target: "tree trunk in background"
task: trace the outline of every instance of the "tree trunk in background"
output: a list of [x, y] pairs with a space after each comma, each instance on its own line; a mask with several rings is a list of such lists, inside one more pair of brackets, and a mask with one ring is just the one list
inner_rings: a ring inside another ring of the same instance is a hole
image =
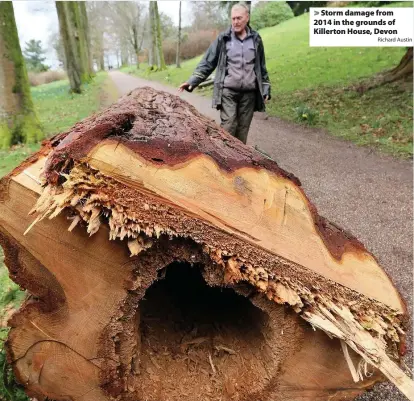
[[409, 47], [411, 48], [407, 48], [406, 52], [402, 58], [397, 66], [390, 70], [379, 74], [373, 79], [367, 80], [367, 84], [363, 82], [353, 88], [359, 93], [362, 94], [377, 87], [397, 81], [406, 79], [408, 81], [413, 79], [413, 47]]
[[99, 47], [99, 67], [100, 71], [104, 71], [105, 70], [104, 53], [104, 36], [103, 31], [101, 35], [100, 34]]
[[88, 16], [86, 6], [86, 1], [80, 1], [76, 3], [78, 3], [79, 9], [79, 13], [81, 29], [84, 34], [84, 40], [85, 46], [84, 44], [87, 59], [88, 63], [88, 72], [91, 78], [95, 75], [93, 64], [93, 60], [92, 56], [91, 47], [90, 31], [89, 27]]
[[44, 136], [34, 110], [26, 67], [19, 43], [19, 39], [14, 14], [13, 5], [11, 1], [0, 2], [0, 148], [7, 148], [16, 143], [34, 143], [42, 139]]
[[156, 63], [156, 36], [155, 31], [154, 10], [154, 2], [150, 0], [149, 7], [149, 18], [148, 16], [149, 22], [150, 36], [149, 53], [149, 57], [148, 62], [150, 71], [151, 70], [153, 70]]
[[[158, 39], [156, 35], [155, 44], [155, 58], [154, 62], [157, 70], [160, 70], [161, 63], [159, 50], [158, 43]], [[155, 26], [156, 28], [156, 23]]]
[[[143, 24], [143, 29], [139, 44], [139, 50], [140, 52], [143, 47], [143, 44], [145, 36], [147, 20], [144, 19]], [[139, 59], [137, 61], [137, 63], [139, 63]], [[136, 56], [138, 57], [138, 55]], [[138, 64], [137, 65], [138, 67]]]
[[388, 83], [396, 81], [400, 79], [403, 79], [407, 77], [412, 77], [413, 73], [413, 47], [409, 47], [398, 65], [398, 66], [391, 70], [385, 75], [383, 83]]
[[181, 48], [181, 11], [182, 3], [180, 0], [179, 5], [179, 17], [178, 32], [177, 45], [176, 62], [176, 66], [177, 68], [181, 68], [180, 61], [181, 56], [180, 52]]
[[104, 57], [105, 48], [104, 43], [104, 33], [107, 29], [105, 18], [104, 10], [106, 10], [105, 3], [94, 1], [87, 1], [85, 2], [87, 17], [88, 38], [89, 51], [92, 56], [96, 66], [99, 71], [105, 70]]
[[128, 48], [126, 43], [122, 43], [120, 47], [121, 59], [121, 66], [124, 67], [129, 65], [129, 55]]
[[139, 51], [140, 51], [138, 35], [138, 28], [137, 24], [135, 24], [132, 26], [133, 36], [133, 43], [134, 52], [136, 59], [136, 64], [137, 70], [139, 67]]
[[71, 90], [76, 93], [81, 93], [81, 84], [89, 82], [92, 78], [87, 39], [85, 32], [85, 22], [82, 11], [84, 5], [80, 5], [78, 1], [55, 1], [58, 15], [61, 36], [65, 52], [65, 64], [71, 84]]
[[178, 96], [148, 88], [135, 90], [98, 115], [94, 115], [45, 143], [43, 148], [0, 181], [0, 241], [11, 278], [33, 295], [11, 319], [6, 351], [16, 377], [38, 400], [109, 401], [192, 401], [197, 400], [350, 401], [383, 378], [381, 370], [410, 400], [414, 400], [412, 383], [398, 366], [398, 349], [404, 348], [407, 310], [396, 288], [372, 254], [353, 236], [319, 215], [296, 177], [229, 134]]
[[156, 43], [157, 47], [158, 63], [158, 69], [160, 70], [164, 70], [167, 68], [165, 62], [163, 51], [162, 39], [161, 28], [160, 18], [158, 10], [158, 5], [156, 0], [154, 3], [154, 16], [156, 27]]
[[82, 75], [83, 70], [79, 52], [75, 42], [74, 33], [69, 17], [68, 2], [62, 1], [57, 1], [55, 2], [59, 23], [60, 34], [64, 50], [65, 67], [69, 80], [72, 93], [81, 93]]
[[87, 39], [85, 29], [85, 22], [83, 17], [81, 2], [79, 1], [67, 1], [68, 15], [73, 34], [72, 36], [73, 40], [78, 52], [82, 70], [81, 77], [82, 83], [86, 83], [90, 81], [92, 77], [90, 71], [90, 67], [89, 60]]
[[128, 50], [128, 65], [134, 65], [132, 64], [136, 63], [135, 56], [136, 58], [135, 52], [131, 52], [129, 48]]

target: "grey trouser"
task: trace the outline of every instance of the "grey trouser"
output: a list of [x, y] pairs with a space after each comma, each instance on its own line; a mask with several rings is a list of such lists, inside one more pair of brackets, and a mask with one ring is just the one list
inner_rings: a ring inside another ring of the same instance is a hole
[[256, 91], [240, 92], [232, 90], [233, 89], [224, 88], [222, 93], [220, 119], [221, 117], [221, 126], [231, 134], [246, 144], [249, 129], [253, 116], [255, 107], [256, 95]]

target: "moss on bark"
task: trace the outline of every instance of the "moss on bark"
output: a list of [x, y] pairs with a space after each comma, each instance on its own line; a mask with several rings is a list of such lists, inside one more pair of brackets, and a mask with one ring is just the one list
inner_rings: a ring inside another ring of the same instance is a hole
[[89, 24], [88, 19], [86, 6], [85, 1], [81, 1], [77, 3], [79, 8], [80, 23], [84, 38], [84, 46], [87, 68], [90, 77], [92, 78], [95, 74], [93, 67], [93, 62], [91, 49]]
[[148, 69], [151, 71], [156, 69], [156, 63], [157, 65], [156, 56], [156, 32], [155, 28], [154, 11], [154, 6], [153, 1], [150, 1], [149, 8], [149, 22], [150, 34], [149, 55], [149, 65]]
[[76, 47], [74, 46], [73, 34], [68, 15], [69, 11], [67, 2], [61, 1], [57, 1], [55, 2], [59, 23], [60, 35], [63, 45], [65, 60], [65, 68], [67, 72], [70, 84], [71, 92], [76, 93], [81, 93], [81, 83], [82, 85], [81, 77], [82, 73]]
[[86, 10], [85, 5], [75, 1], [56, 1], [56, 7], [59, 20], [60, 33], [65, 53], [65, 67], [67, 71], [71, 86], [71, 91], [77, 93], [81, 93], [81, 84], [90, 82], [93, 76], [93, 71], [91, 63], [88, 40], [89, 40], [88, 33]]
[[73, 34], [72, 37], [72, 42], [76, 52], [80, 67], [81, 73], [81, 83], [89, 83], [92, 78], [89, 69], [89, 63], [86, 39], [85, 35], [84, 26], [82, 21], [81, 10], [79, 2], [75, 1], [68, 1], [67, 4], [69, 22]]
[[91, 81], [91, 76], [89, 66], [89, 60], [86, 37], [84, 24], [80, 2], [76, 1], [70, 1], [72, 2], [67, 2], [68, 4], [70, 22], [72, 25], [74, 32], [75, 46], [77, 47], [78, 55], [81, 67], [81, 79], [82, 83], [87, 83]]
[[12, 133], [8, 126], [8, 124], [4, 121], [0, 121], [0, 149], [6, 149], [10, 147], [12, 140]]
[[156, 32], [156, 37], [158, 60], [158, 69], [160, 70], [164, 70], [167, 68], [165, 62], [162, 45], [161, 25], [160, 20], [158, 9], [157, 1], [155, 1], [154, 4], [154, 16]]
[[21, 142], [26, 143], [33, 143], [41, 140], [44, 136], [34, 110], [26, 67], [20, 46], [12, 2], [8, 1], [0, 2], [0, 86], [2, 89], [2, 95], [0, 98], [0, 147], [6, 148], [13, 144]]

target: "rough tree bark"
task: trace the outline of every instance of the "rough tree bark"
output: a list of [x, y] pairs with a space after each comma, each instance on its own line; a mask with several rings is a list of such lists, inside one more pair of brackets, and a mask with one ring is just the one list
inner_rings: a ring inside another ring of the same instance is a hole
[[71, 91], [75, 93], [81, 93], [82, 78], [82, 69], [81, 64], [77, 50], [77, 47], [73, 45], [73, 41], [71, 38], [73, 35], [68, 17], [68, 8], [67, 2], [61, 1], [55, 1], [58, 18], [60, 34], [64, 50], [64, 61], [66, 71], [68, 75]]
[[403, 79], [409, 77], [412, 79], [413, 73], [413, 47], [409, 47], [397, 66], [391, 70], [384, 76], [383, 83], [387, 83], [394, 82], [400, 79]]
[[152, 70], [154, 69], [156, 62], [156, 36], [155, 31], [154, 12], [153, 10], [154, 6], [154, 2], [150, 0], [149, 5], [149, 12], [148, 16], [149, 24], [150, 35], [149, 52], [149, 60], [148, 58], [149, 69]]
[[105, 51], [104, 40], [104, 33], [107, 28], [107, 23], [103, 10], [102, 3], [91, 1], [85, 3], [88, 21], [89, 38], [90, 52], [92, 55], [93, 60], [96, 64], [97, 68], [101, 71], [105, 71], [104, 55]]
[[136, 58], [136, 66], [138, 70], [139, 68], [139, 55], [140, 49], [138, 35], [138, 28], [137, 24], [135, 24], [132, 26], [133, 36], [133, 40], [132, 44], [134, 49], [134, 51]]
[[146, 29], [146, 20], [144, 20], [142, 6], [137, 3], [134, 3], [133, 14], [134, 16], [131, 21], [131, 27], [132, 35], [130, 39], [131, 44], [134, 50], [134, 55], [136, 59], [136, 67], [139, 68], [139, 64], [140, 62], [139, 57], [142, 47]]
[[7, 351], [17, 379], [38, 399], [89, 401], [123, 400], [186, 401], [205, 399], [299, 401], [351, 400], [385, 375], [413, 401], [412, 383], [398, 367], [399, 352], [403, 352], [406, 309], [395, 287], [375, 259], [359, 241], [319, 215], [294, 176], [280, 169], [277, 164], [239, 142], [180, 98], [145, 87], [128, 94], [109, 109], [87, 119], [45, 143], [42, 149], [0, 182], [0, 240], [12, 279], [34, 295], [11, 319]]
[[86, 1], [80, 1], [76, 3], [78, 3], [79, 11], [79, 18], [82, 32], [84, 33], [84, 39], [83, 37], [84, 43], [85, 55], [87, 62], [87, 68], [90, 78], [95, 75], [93, 64], [93, 59], [91, 49], [91, 44], [90, 31], [86, 6]]
[[413, 74], [413, 48], [409, 47], [397, 66], [391, 70], [380, 73], [373, 78], [375, 79], [368, 79], [360, 83], [355, 86], [351, 86], [351, 88], [361, 94], [373, 89], [377, 88], [383, 85], [395, 82], [401, 80], [412, 80]]
[[35, 113], [30, 91], [28, 76], [23, 56], [21, 51], [14, 14], [13, 6], [11, 1], [4, 1], [0, 3], [0, 148], [7, 148], [14, 144], [21, 142], [26, 143], [33, 143], [43, 139], [43, 133]]
[[101, 51], [99, 53], [99, 67], [100, 71], [104, 71], [105, 69], [104, 55], [103, 38], [103, 33], [102, 36], [102, 44]]
[[149, 57], [149, 70], [162, 70], [166, 69], [162, 45], [161, 28], [157, 2], [155, 1], [150, 1], [149, 10], [149, 18], [150, 32], [151, 40], [150, 38]]
[[182, 5], [180, 0], [179, 5], [179, 19], [178, 28], [177, 43], [176, 62], [176, 66], [177, 68], [181, 68], [180, 62], [181, 54], [181, 7]]
[[128, 46], [126, 42], [123, 42], [121, 45], [120, 51], [121, 55], [121, 65], [122, 67], [127, 66], [129, 65], [130, 61], [128, 49]]
[[158, 10], [158, 5], [157, 1], [154, 1], [154, 16], [156, 31], [156, 41], [157, 51], [158, 69], [160, 70], [164, 70], [167, 68], [165, 62], [163, 51], [162, 39], [161, 28], [160, 18]]
[[90, 81], [92, 77], [90, 69], [89, 53], [86, 28], [87, 20], [86, 15], [83, 14], [83, 10], [86, 10], [84, 2], [80, 1], [67, 1], [68, 16], [73, 36], [72, 35], [73, 44], [77, 49], [81, 67], [81, 77], [82, 83], [86, 83]]
[[91, 78], [89, 53], [85, 29], [85, 22], [82, 16], [82, 8], [77, 1], [55, 1], [59, 21], [60, 33], [64, 49], [65, 57], [65, 68], [68, 74], [72, 93], [81, 93], [81, 84], [89, 82]]

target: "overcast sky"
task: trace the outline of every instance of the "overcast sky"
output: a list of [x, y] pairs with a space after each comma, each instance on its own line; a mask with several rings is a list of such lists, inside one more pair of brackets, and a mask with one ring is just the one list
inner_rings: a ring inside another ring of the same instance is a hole
[[[15, 16], [18, 29], [21, 46], [23, 51], [25, 42], [31, 39], [41, 40], [44, 47], [47, 51], [46, 57], [47, 57], [46, 63], [54, 67], [59, 66], [54, 49], [48, 48], [51, 35], [58, 35], [58, 21], [55, 6], [53, 1], [32, 1], [13, 1]], [[179, 1], [166, 1], [158, 1], [159, 11], [164, 13], [170, 16], [176, 25], [178, 25]], [[190, 12], [191, 6], [188, 2], [182, 1], [182, 21], [183, 25], [189, 22], [191, 17]]]

